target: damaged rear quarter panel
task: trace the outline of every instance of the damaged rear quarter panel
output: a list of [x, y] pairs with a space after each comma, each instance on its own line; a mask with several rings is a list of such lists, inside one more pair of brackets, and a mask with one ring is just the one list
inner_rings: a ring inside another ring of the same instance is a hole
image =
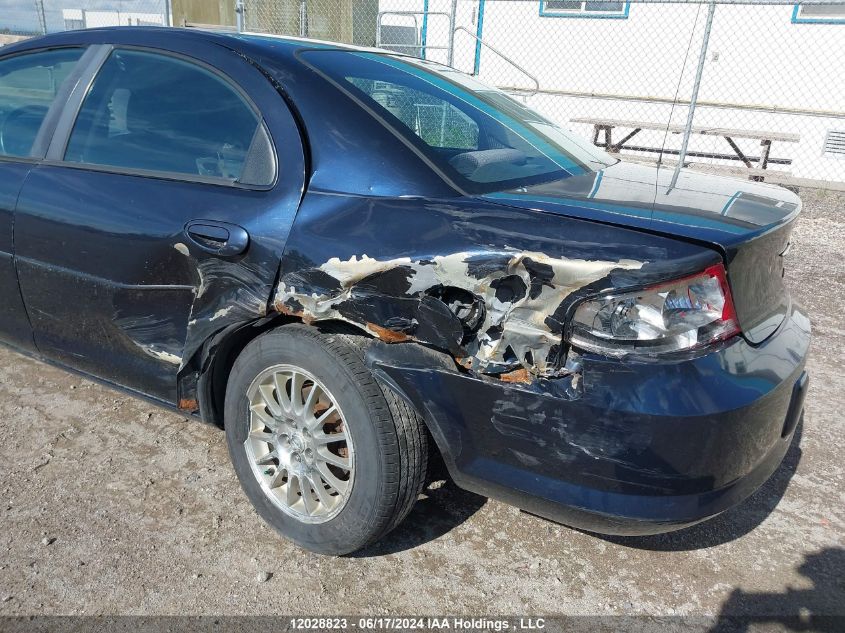
[[582, 296], [622, 285], [631, 286], [668, 273], [683, 275], [713, 257], [713, 252], [678, 241], [633, 230], [464, 198], [446, 201], [417, 198], [353, 198], [310, 191], [302, 205], [285, 250], [274, 301], [276, 310], [310, 321], [344, 320], [389, 343], [413, 340], [448, 352], [465, 368], [477, 373], [499, 375], [511, 382], [528, 382], [534, 377], [553, 377], [568, 374], [564, 334], [567, 311]]

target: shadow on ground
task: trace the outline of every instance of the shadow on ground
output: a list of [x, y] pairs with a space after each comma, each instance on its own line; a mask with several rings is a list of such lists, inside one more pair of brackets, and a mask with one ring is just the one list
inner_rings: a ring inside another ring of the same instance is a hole
[[764, 485], [747, 499], [738, 505], [715, 518], [679, 531], [649, 536], [631, 537], [596, 535], [604, 540], [628, 547], [656, 551], [683, 551], [708, 548], [735, 540], [750, 532], [763, 522], [774, 510], [785, 493], [801, 459], [800, 442], [803, 430], [803, 419], [798, 425], [789, 448], [780, 467]]
[[777, 623], [787, 630], [796, 631], [840, 632], [845, 630], [845, 578], [842, 573], [845, 568], [845, 548], [831, 547], [806, 556], [797, 571], [812, 583], [812, 588], [804, 589], [788, 588], [785, 592], [757, 593], [734, 589], [722, 606], [717, 623], [711, 629], [711, 633], [742, 633], [753, 630], [761, 630], [758, 625], [768, 623]]
[[463, 523], [479, 510], [487, 502], [486, 498], [459, 488], [449, 479], [432, 483], [427, 487], [406, 519], [393, 531], [374, 545], [350, 555], [357, 558], [379, 556], [407, 550], [437, 539]]

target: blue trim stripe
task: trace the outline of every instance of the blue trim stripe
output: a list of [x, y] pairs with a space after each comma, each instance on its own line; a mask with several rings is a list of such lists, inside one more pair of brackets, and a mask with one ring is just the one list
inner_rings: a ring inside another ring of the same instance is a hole
[[822, 17], [804, 18], [799, 16], [801, 4], [795, 4], [793, 10], [791, 22], [795, 24], [845, 24], [845, 18], [826, 18]]
[[630, 6], [630, 2], [625, 2], [623, 13], [611, 13], [603, 14], [600, 12], [589, 12], [585, 11], [577, 12], [567, 12], [551, 10], [547, 10], [545, 6], [547, 0], [540, 0], [539, 13], [540, 17], [555, 18], [597, 19], [627, 19], [629, 16]]
[[475, 45], [474, 70], [473, 74], [477, 76], [480, 72], [481, 40], [483, 33], [483, 22], [486, 0], [479, 0], [476, 35], [477, 39]]
[[724, 206], [720, 214], [721, 216], [726, 216], [730, 208], [736, 199], [740, 196], [741, 192], [738, 191], [731, 196]]
[[368, 53], [362, 52], [354, 54], [366, 59], [396, 68], [438, 88], [474, 107], [515, 132], [545, 155], [550, 160], [563, 170], [572, 175], [580, 175], [588, 171], [525, 125], [494, 108], [474, 95], [468, 90], [462, 90], [444, 79], [413, 64], [378, 53]]
[[596, 172], [596, 176], [593, 185], [592, 189], [587, 197], [591, 199], [595, 198], [599, 190], [600, 185], [602, 180], [604, 171], [600, 170]]

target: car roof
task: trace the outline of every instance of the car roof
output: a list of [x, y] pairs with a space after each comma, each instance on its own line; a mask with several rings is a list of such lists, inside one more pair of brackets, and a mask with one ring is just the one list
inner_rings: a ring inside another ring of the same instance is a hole
[[392, 53], [383, 49], [371, 48], [314, 39], [254, 32], [242, 32], [179, 27], [165, 28], [158, 26], [116, 26], [64, 31], [25, 40], [3, 48], [3, 52], [55, 45], [74, 44], [123, 43], [128, 40], [148, 40], [151, 46], [164, 40], [215, 42], [237, 50], [245, 45], [254, 49], [262, 49], [266, 54], [291, 53], [304, 48], [342, 51]]

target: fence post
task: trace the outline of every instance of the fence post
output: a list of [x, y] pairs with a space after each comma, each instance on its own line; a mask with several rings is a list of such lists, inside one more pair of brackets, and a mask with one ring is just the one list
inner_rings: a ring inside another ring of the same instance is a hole
[[164, 5], [165, 16], [164, 17], [164, 24], [169, 27], [173, 26], [172, 21], [172, 17], [171, 12], [172, 14], [171, 0], [165, 0]]
[[447, 66], [452, 67], [453, 63], [456, 20], [457, 4], [457, 0], [451, 0], [451, 10], [449, 20], [449, 32], [447, 58]]
[[667, 191], [667, 194], [675, 187], [681, 170], [683, 166], [688, 148], [702, 75], [708, 47], [712, 25], [716, 7], [715, 0], [710, 0], [709, 4], [704, 33], [689, 106], [687, 119], [683, 135], [682, 144], [678, 158], [678, 163], [676, 167]]
[[243, 0], [236, 0], [235, 6], [236, 20], [236, 27], [238, 32], [244, 32], [245, 28], [245, 6]]
[[306, 0], [300, 0], [299, 11], [299, 37], [308, 37], [308, 28], [307, 21], [308, 17], [307, 12]]

